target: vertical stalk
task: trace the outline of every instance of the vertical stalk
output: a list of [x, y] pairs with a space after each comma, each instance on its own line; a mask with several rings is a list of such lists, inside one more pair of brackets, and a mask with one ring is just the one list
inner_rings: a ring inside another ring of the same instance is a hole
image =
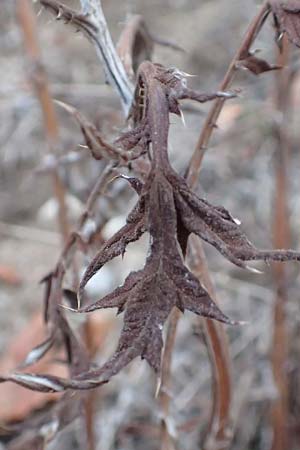
[[[289, 56], [289, 44], [284, 34], [282, 41], [282, 51], [277, 56], [278, 64], [284, 68], [276, 74], [275, 113], [278, 117], [280, 122], [276, 122], [275, 129], [276, 144], [275, 163], [276, 182], [274, 196], [274, 202], [275, 210], [273, 220], [273, 244], [275, 248], [288, 248], [290, 244], [290, 225], [288, 219], [288, 164], [289, 144], [287, 136], [287, 119], [290, 101], [290, 72], [287, 67]], [[288, 381], [286, 371], [286, 365], [288, 358], [288, 333], [285, 314], [285, 309], [288, 298], [287, 275], [287, 268], [283, 264], [273, 263], [272, 268], [275, 285], [275, 301], [273, 315], [273, 338], [271, 354], [272, 369], [278, 397], [273, 403], [271, 409], [271, 420], [273, 432], [272, 450], [286, 450], [289, 446], [289, 436], [287, 427], [288, 417]]]
[[161, 450], [174, 450], [175, 446], [174, 440], [171, 435], [168, 422], [169, 418], [170, 406], [171, 377], [171, 367], [172, 355], [175, 342], [176, 333], [178, 321], [181, 313], [178, 309], [174, 309], [171, 314], [168, 325], [167, 335], [162, 358], [161, 379], [161, 384], [159, 394], [159, 402], [161, 414]]
[[[227, 435], [230, 424], [231, 387], [230, 374], [230, 368], [228, 352], [228, 346], [224, 329], [222, 325], [218, 323], [206, 320], [206, 327], [208, 343], [208, 349], [211, 356], [214, 385], [214, 396], [209, 426], [207, 430], [204, 445], [207, 449], [212, 445], [225, 450], [231, 442]], [[206, 119], [187, 170], [187, 181], [194, 190], [197, 184], [203, 157], [207, 148], [218, 118], [224, 105], [224, 99], [218, 98], [214, 103]], [[245, 57], [249, 52], [251, 47], [254, 42], [270, 11], [269, 1], [265, 0], [257, 14], [251, 22], [239, 48], [234, 56], [222, 81], [219, 88], [220, 91], [225, 91], [230, 88], [235, 76], [237, 68], [237, 62]], [[165, 345], [168, 350], [167, 355], [163, 354], [162, 364], [164, 365], [164, 358], [171, 359], [172, 347], [174, 344], [176, 329], [175, 324], [179, 317], [177, 311], [173, 311], [171, 315], [169, 327], [173, 329], [173, 333], [168, 331]], [[198, 257], [198, 261], [196, 265], [201, 266], [203, 271], [202, 278], [206, 286], [212, 286], [211, 280], [206, 265], [205, 255], [202, 248], [202, 244], [199, 242], [197, 259]], [[211, 288], [212, 299], [216, 300], [213, 292]], [[165, 365], [170, 372], [170, 363]], [[166, 404], [171, 400], [167, 399]], [[165, 404], [166, 412], [168, 409]]]
[[95, 27], [96, 32], [90, 35], [105, 72], [107, 80], [111, 86], [115, 89], [119, 96], [126, 116], [131, 105], [134, 87], [131, 82], [126, 72], [123, 64], [116, 50], [111, 37], [102, 8], [101, 0], [80, 0], [83, 12]]
[[[29, 64], [29, 76], [35, 90], [41, 106], [44, 122], [45, 133], [49, 150], [50, 152], [55, 153], [58, 142], [59, 127], [52, 100], [49, 92], [47, 76], [41, 61], [41, 55], [38, 43], [36, 20], [31, 4], [28, 0], [16, 0], [16, 10], [18, 19], [23, 33], [25, 50]], [[69, 233], [69, 226], [67, 214], [67, 210], [65, 200], [65, 189], [57, 170], [53, 168], [52, 177], [53, 191], [58, 204], [59, 211], [58, 216], [59, 227], [64, 240], [67, 240]]]
[[[214, 103], [208, 114], [197, 142], [196, 146], [189, 165], [187, 177], [191, 186], [194, 187], [197, 185], [201, 164], [206, 150], [207, 150], [210, 139], [218, 118], [226, 101], [222, 98], [218, 98]], [[249, 51], [270, 11], [269, 1], [265, 1], [257, 14], [250, 24], [246, 32], [241, 44], [233, 58], [223, 79], [219, 87], [219, 91], [225, 91], [229, 89], [235, 77], [237, 70], [237, 62], [245, 57]]]
[[[16, 0], [16, 9], [17, 17], [23, 32], [25, 49], [30, 66], [30, 78], [41, 106], [43, 117], [45, 133], [48, 147], [48, 151], [55, 155], [59, 139], [59, 126], [54, 107], [53, 101], [50, 95], [47, 77], [45, 70], [42, 63], [41, 52], [38, 43], [37, 28], [35, 16], [31, 3], [27, 0]], [[65, 188], [57, 170], [55, 167], [52, 172], [52, 176], [53, 192], [58, 204], [58, 221], [63, 241], [67, 245], [70, 234], [70, 227], [65, 199]], [[94, 450], [93, 419], [92, 400], [89, 396], [84, 403], [85, 410], [86, 428], [89, 450]], [[77, 278], [77, 272], [75, 268], [74, 274]]]
[[[201, 318], [200, 321], [204, 327], [206, 338], [206, 343], [209, 356], [212, 366], [212, 379], [213, 398], [210, 415], [207, 428], [202, 438], [202, 448], [207, 450], [217, 448], [221, 450], [229, 447], [231, 438], [230, 425], [230, 411], [232, 392], [231, 386], [230, 359], [228, 345], [228, 339], [223, 325], [218, 322]], [[189, 255], [190, 266], [194, 273], [201, 281], [205, 286], [212, 299], [216, 300], [216, 294], [209, 272], [203, 247], [201, 242], [196, 236], [192, 236], [189, 247]]]

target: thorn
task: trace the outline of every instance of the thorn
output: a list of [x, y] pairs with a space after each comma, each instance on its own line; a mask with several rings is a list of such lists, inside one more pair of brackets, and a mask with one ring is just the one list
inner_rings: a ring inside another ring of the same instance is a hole
[[246, 71], [247, 69], [240, 61], [236, 61], [235, 66], [236, 69], [242, 70]]
[[45, 8], [46, 7], [42, 6], [41, 7], [38, 12], [37, 15], [37, 17], [40, 17]]
[[188, 77], [197, 77], [200, 76], [195, 74], [191, 74], [181, 71], [179, 71], [183, 76]]
[[81, 306], [81, 294], [82, 293], [78, 292], [77, 299], [77, 309], [80, 310]]
[[243, 325], [247, 323], [248, 323], [250, 322], [240, 321], [234, 320], [230, 320], [226, 322], [223, 323], [226, 325], [235, 326], [239, 325]]
[[76, 109], [70, 105], [62, 101], [55, 99], [53, 99], [53, 102], [61, 107], [71, 114], [75, 114], [76, 113]]
[[233, 218], [233, 221], [236, 223], [234, 224], [241, 225], [241, 221], [237, 218]]
[[126, 246], [124, 243], [123, 246], [121, 254], [122, 259], [123, 261], [126, 251]]
[[246, 266], [245, 268], [251, 272], [253, 273], [260, 274], [264, 274], [264, 272], [260, 270], [250, 266]]
[[252, 54], [250, 55], [255, 55], [262, 52], [262, 49], [258, 48], [256, 49], [255, 49], [250, 52]]
[[181, 119], [184, 127], [186, 128], [186, 124], [184, 115], [182, 110], [180, 108], [179, 110]]
[[227, 91], [229, 92], [221, 91], [217, 91], [216, 95], [218, 96], [216, 97], [225, 98], [233, 98], [237, 97], [237, 94], [234, 92]]
[[106, 186], [107, 186], [116, 180], [120, 178], [127, 179], [131, 178], [125, 175], [119, 174], [117, 174], [108, 181], [107, 182]]
[[59, 308], [60, 307], [63, 309], [74, 312], [78, 312], [78, 309], [80, 309], [79, 307], [77, 310], [69, 306], [63, 304], [59, 304]]
[[277, 40], [278, 44], [279, 43], [281, 42], [284, 35], [284, 32], [281, 32], [278, 37]]
[[62, 18], [63, 12], [61, 8], [60, 9], [59, 7], [58, 13], [56, 17], [56, 20], [60, 20], [61, 16]]
[[250, 321], [238, 321], [237, 324], [242, 326], [247, 325], [251, 324], [250, 323]]
[[155, 398], [158, 398], [158, 396], [160, 392], [161, 386], [161, 381], [162, 383], [161, 377], [158, 377], [157, 382], [155, 393]]

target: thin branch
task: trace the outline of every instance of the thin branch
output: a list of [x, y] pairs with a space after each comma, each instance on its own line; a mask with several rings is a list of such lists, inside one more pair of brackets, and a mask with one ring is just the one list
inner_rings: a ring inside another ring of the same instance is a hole
[[158, 398], [160, 407], [161, 419], [161, 437], [160, 441], [161, 445], [161, 450], [174, 450], [175, 446], [174, 438], [170, 429], [170, 419], [169, 415], [170, 405], [171, 379], [171, 367], [173, 348], [174, 349], [177, 326], [180, 316], [180, 312], [178, 309], [174, 309], [171, 313], [168, 325], [166, 340], [163, 353], [161, 371], [160, 386]]
[[[203, 127], [197, 143], [188, 168], [187, 177], [191, 186], [194, 187], [197, 185], [200, 169], [203, 157], [208, 147], [210, 139], [218, 118], [224, 105], [224, 99], [218, 98], [214, 103], [209, 112]], [[251, 47], [270, 11], [269, 1], [264, 1], [258, 13], [250, 24], [240, 46], [232, 60], [225, 75], [223, 80], [220, 85], [219, 90], [222, 91], [227, 91], [230, 87], [235, 77], [238, 68], [237, 63], [248, 55]]]
[[103, 193], [106, 187], [113, 172], [113, 164], [108, 164], [102, 172], [98, 179], [89, 196], [86, 203], [86, 209], [79, 218], [77, 227], [73, 231], [70, 235], [68, 240], [65, 245], [58, 260], [58, 262], [55, 271], [58, 272], [60, 267], [65, 271], [69, 266], [74, 249], [79, 240], [86, 243], [90, 241], [92, 236], [96, 231], [94, 227], [86, 227], [87, 222], [92, 216], [93, 209], [95, 204], [97, 200]]
[[[215, 382], [214, 387], [214, 400], [211, 414], [210, 425], [206, 433], [207, 439], [212, 437], [211, 432], [217, 421], [217, 427], [214, 435], [214, 439], [223, 442], [226, 449], [229, 444], [228, 435], [227, 437], [230, 418], [231, 386], [228, 352], [223, 326], [210, 321], [206, 321], [206, 327], [208, 347], [213, 363], [212, 368]], [[208, 115], [198, 141], [193, 155], [190, 161], [187, 173], [187, 181], [192, 188], [196, 187], [204, 154], [209, 142], [217, 120], [224, 104], [224, 99], [218, 98], [212, 107]], [[251, 23], [239, 48], [230, 64], [218, 91], [226, 91], [230, 87], [235, 75], [237, 68], [237, 62], [249, 53], [251, 47], [270, 11], [269, 2], [265, 1], [254, 19]], [[198, 252], [194, 257], [194, 264], [202, 267], [205, 285], [213, 287], [207, 268], [205, 255], [202, 248], [202, 244], [199, 241], [198, 248]], [[172, 341], [174, 344], [174, 336], [168, 332], [165, 344], [170, 354], [172, 353]], [[179, 317], [173, 311], [172, 322], [172, 327], [175, 333], [176, 327], [173, 322]], [[225, 352], [226, 358], [222, 357]], [[168, 353], [166, 358], [170, 359]], [[165, 374], [168, 379], [170, 375]], [[167, 340], [170, 335], [170, 342]], [[167, 364], [167, 369], [171, 366]], [[207, 445], [211, 444], [207, 440]], [[211, 298], [215, 298], [214, 294]]]
[[[213, 399], [210, 416], [207, 428], [202, 439], [202, 447], [207, 450], [216, 448], [221, 449], [226, 449], [230, 445], [232, 434], [230, 428], [230, 420], [231, 422], [230, 410], [232, 393], [231, 385], [230, 362], [227, 336], [222, 324], [215, 321], [200, 319], [199, 321], [204, 327], [207, 347], [212, 366], [213, 382], [212, 380]], [[214, 287], [209, 272], [203, 247], [201, 242], [196, 236], [192, 236], [190, 244], [188, 248], [189, 254], [190, 267], [206, 288], [211, 298], [216, 301], [216, 296]]]
[[55, 15], [57, 20], [63, 19], [68, 23], [74, 26], [85, 34], [93, 44], [103, 67], [107, 81], [116, 91], [120, 98], [126, 116], [132, 103], [133, 92], [134, 88], [126, 72], [119, 56], [114, 46], [103, 12], [100, 0], [81, 0], [82, 12], [77, 12], [54, 0], [40, 0], [40, 4], [48, 9]]
[[[58, 140], [58, 123], [54, 108], [53, 102], [50, 95], [47, 78], [41, 59], [41, 55], [38, 43], [37, 30], [35, 16], [31, 4], [28, 0], [17, 0], [16, 5], [17, 16], [24, 36], [24, 42], [25, 48], [29, 62], [30, 77], [40, 103], [44, 119], [45, 132], [50, 152], [55, 153]], [[59, 206], [59, 216], [58, 218], [60, 229], [65, 241], [67, 240], [69, 232], [69, 228], [65, 198], [65, 189], [57, 170], [53, 170], [52, 174], [53, 180], [53, 188], [55, 196]]]
[[[291, 73], [287, 66], [289, 58], [289, 43], [285, 34], [281, 43], [281, 51], [278, 49], [278, 64], [286, 68], [276, 74], [276, 91], [275, 108], [281, 115], [281, 122], [275, 125], [276, 150], [275, 154], [276, 174], [276, 182], [274, 196], [275, 216], [271, 222], [274, 223], [273, 240], [274, 247], [280, 247], [289, 246], [291, 241], [291, 234], [288, 210], [288, 167], [289, 141], [287, 135], [288, 112], [291, 98]], [[290, 447], [289, 442], [289, 434], [287, 426], [288, 420], [288, 383], [286, 371], [286, 367], [288, 356], [288, 333], [285, 314], [285, 307], [288, 300], [288, 289], [287, 268], [275, 262], [272, 266], [275, 285], [276, 297], [273, 314], [273, 337], [271, 359], [273, 374], [278, 393], [277, 399], [273, 401], [271, 412], [271, 419], [273, 430], [272, 450], [284, 450]]]

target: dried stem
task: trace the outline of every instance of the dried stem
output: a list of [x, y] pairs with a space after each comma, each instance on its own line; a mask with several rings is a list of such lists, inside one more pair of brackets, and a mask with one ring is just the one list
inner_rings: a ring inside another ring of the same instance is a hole
[[168, 325], [166, 340], [162, 357], [161, 378], [160, 382], [161, 382], [159, 394], [159, 400], [161, 415], [161, 450], [174, 450], [175, 443], [169, 428], [169, 415], [170, 403], [171, 381], [171, 366], [172, 354], [175, 342], [176, 332], [178, 322], [181, 312], [176, 307], [171, 314]]
[[94, 44], [98, 55], [102, 62], [108, 82], [116, 89], [119, 95], [126, 113], [127, 113], [131, 104], [133, 91], [133, 86], [129, 79], [119, 56], [112, 41], [111, 37], [102, 8], [101, 1], [99, 0], [81, 0], [83, 11], [97, 30], [92, 38]]
[[92, 215], [93, 208], [97, 200], [103, 193], [105, 189], [113, 171], [112, 164], [108, 164], [99, 177], [88, 198], [85, 210], [78, 220], [78, 224], [75, 230], [71, 233], [69, 238], [63, 249], [57, 265], [56, 272], [61, 264], [64, 268], [66, 270], [76, 243], [80, 239], [84, 242], [88, 242], [91, 238], [91, 233], [96, 230], [89, 230], [85, 231], [84, 228], [87, 221]]
[[[178, 94], [177, 98], [168, 96], [158, 83], [159, 78], [153, 73], [158, 67], [145, 62], [140, 75], [138, 90], [139, 100], [143, 100], [146, 91], [147, 104], [142, 102], [138, 111], [141, 115], [140, 120], [147, 118], [149, 127], [147, 137], [152, 143], [153, 162], [152, 167], [157, 176], [150, 189], [148, 185], [137, 188], [143, 191], [145, 204], [152, 207], [153, 217], [147, 217], [150, 234], [156, 238], [153, 253], [148, 260], [148, 272], [152, 274], [151, 282], [154, 287], [162, 280], [165, 273], [157, 262], [163, 260], [165, 249], [166, 236], [173, 245], [177, 229], [177, 224], [187, 209], [192, 194], [187, 191], [186, 184], [178, 179], [169, 167], [167, 148], [168, 141], [169, 111], [177, 112], [177, 100], [193, 97]], [[84, 31], [94, 43], [104, 65], [108, 80], [117, 90], [127, 113], [132, 99], [132, 88], [125, 70], [113, 46], [102, 11], [100, 0], [81, 0], [83, 13], [78, 14], [52, 0], [41, 0], [41, 4], [51, 9], [60, 17], [64, 17]], [[227, 433], [230, 422], [231, 384], [227, 340], [222, 326], [213, 322], [205, 321], [208, 349], [212, 363], [214, 384], [214, 399], [208, 429], [202, 447], [206, 449], [218, 448], [223, 450], [227, 449], [231, 438]], [[168, 297], [168, 308], [164, 310], [159, 302], [152, 307], [161, 314], [161, 321], [153, 324], [153, 339], [157, 339], [157, 330], [161, 330], [165, 320], [172, 308], [163, 356], [159, 399], [162, 413], [161, 430], [161, 449], [172, 450], [175, 445], [169, 425], [171, 362], [179, 313], [175, 306], [192, 310], [183, 304], [174, 303], [173, 298]], [[123, 341], [118, 350], [118, 359], [109, 361], [106, 365], [106, 377], [101, 378], [103, 369], [99, 369], [99, 384], [107, 381], [134, 357], [138, 355], [144, 356], [156, 371], [159, 367], [162, 339], [155, 341], [160, 354], [153, 355], [154, 346], [152, 342], [147, 343], [142, 339], [125, 335], [130, 333], [130, 326], [124, 326]], [[218, 98], [208, 116], [189, 166], [187, 177], [188, 183], [194, 188], [197, 182], [203, 156], [224, 103], [224, 99]], [[232, 61], [220, 87], [220, 91], [226, 90], [230, 87], [238, 67], [237, 63], [250, 53], [250, 49], [270, 10], [269, 2], [264, 2], [258, 14], [251, 24], [240, 47]], [[192, 266], [213, 297], [213, 289], [201, 244], [196, 240], [191, 250]], [[121, 311], [125, 304], [123, 297], [125, 287], [128, 291], [137, 285], [136, 294], [138, 298], [140, 288], [144, 300], [147, 285], [144, 281], [144, 274], [132, 274], [127, 284], [115, 297], [108, 298], [104, 307], [118, 306]], [[144, 230], [142, 221], [143, 209], [138, 207], [126, 225], [133, 232], [129, 235], [128, 242], [136, 240]], [[81, 285], [82, 293], [87, 282], [104, 263], [100, 260], [90, 267]], [[67, 383], [63, 380], [58, 380], [56, 388], [76, 387], [85, 388], [91, 382], [87, 378], [87, 383]], [[123, 243], [117, 235], [121, 246], [113, 248], [114, 241], [110, 243], [112, 247], [111, 254], [107, 249], [107, 261], [124, 250]], [[65, 248], [60, 263], [62, 263], [76, 239], [75, 233]], [[181, 253], [177, 259], [178, 248], [176, 240], [173, 255], [181, 265]], [[226, 323], [233, 323], [224, 317], [202, 313], [207, 317], [216, 317]], [[177, 188], [177, 201], [179, 206], [175, 207], [172, 182]], [[230, 216], [227, 211], [211, 207], [214, 212]], [[282, 308], [277, 318], [278, 330], [282, 324]], [[185, 237], [193, 232], [184, 224]], [[186, 200], [181, 197], [181, 191], [190, 197]], [[80, 227], [85, 223], [88, 213], [81, 220]], [[97, 198], [99, 190], [97, 186], [94, 191]], [[145, 195], [146, 188], [150, 191], [150, 196]], [[157, 198], [162, 202], [156, 205]], [[159, 300], [158, 293], [154, 300]], [[199, 297], [195, 295], [196, 304]], [[114, 365], [114, 360], [120, 364]], [[115, 303], [108, 303], [113, 299]], [[169, 281], [165, 276], [164, 281]]]
[[101, 0], [81, 0], [82, 12], [79, 13], [65, 6], [54, 0], [40, 0], [41, 5], [45, 7], [55, 14], [58, 19], [62, 19], [74, 26], [85, 34], [93, 44], [105, 73], [106, 78], [109, 84], [115, 89], [119, 96], [126, 116], [131, 104], [134, 88], [126, 72], [112, 41], [102, 8]]
[[[187, 177], [191, 186], [193, 187], [197, 184], [201, 165], [204, 154], [208, 147], [209, 142], [219, 116], [224, 105], [224, 99], [218, 98], [214, 103], [209, 112], [204, 124], [189, 165]], [[220, 85], [219, 90], [221, 91], [225, 91], [229, 89], [235, 77], [237, 70], [237, 65], [238, 61], [244, 58], [248, 53], [270, 11], [269, 1], [265, 1], [261, 7], [258, 13], [250, 24], [240, 46], [232, 60], [225, 75], [223, 80]]]
[[[225, 445], [221, 448], [227, 448], [229, 444], [227, 437], [230, 418], [231, 388], [228, 352], [223, 326], [221, 324], [205, 320], [206, 326], [208, 349], [211, 355], [212, 366], [214, 377], [214, 399], [209, 428], [206, 433], [207, 439], [207, 446], [212, 444], [208, 441], [217, 439]], [[204, 154], [207, 147], [216, 123], [224, 104], [224, 99], [218, 98], [214, 103], [208, 115], [199, 138], [193, 155], [190, 161], [187, 173], [187, 181], [192, 188], [196, 187]], [[226, 91], [231, 85], [236, 73], [238, 61], [249, 52], [254, 41], [270, 11], [269, 2], [265, 0], [258, 13], [251, 23], [239, 48], [230, 64], [223, 80], [219, 88], [220, 91]], [[207, 286], [212, 286], [209, 274], [207, 268], [205, 255], [202, 248], [202, 244], [199, 241], [198, 248], [198, 254], [193, 256], [195, 265], [202, 268], [203, 283]], [[169, 352], [163, 357], [163, 366], [165, 357], [169, 360], [171, 360], [172, 346], [171, 342], [174, 342], [174, 336], [168, 332], [165, 345]], [[178, 314], [173, 312], [171, 318], [173, 332], [175, 335], [176, 329], [173, 322], [178, 320]], [[168, 411], [169, 407], [165, 404], [165, 410]], [[166, 379], [169, 379], [170, 375], [165, 374]], [[215, 294], [211, 292], [213, 298], [215, 299]], [[170, 363], [165, 365], [170, 369]], [[169, 398], [164, 401], [169, 403]], [[214, 428], [214, 437], [212, 432]]]
[[[25, 47], [30, 65], [30, 78], [40, 102], [43, 114], [45, 130], [49, 151], [55, 155], [59, 137], [59, 126], [54, 107], [54, 104], [49, 91], [47, 76], [41, 60], [41, 54], [38, 43], [36, 20], [31, 4], [28, 0], [17, 0], [16, 5], [16, 10], [19, 22], [23, 32]], [[59, 174], [57, 166], [51, 171], [53, 180], [53, 190], [59, 207], [58, 220], [64, 242], [67, 244], [70, 234], [70, 228], [65, 200], [65, 189]], [[85, 402], [86, 432], [90, 450], [95, 449], [92, 422], [92, 402], [88, 398]], [[77, 272], [75, 268], [74, 274], [77, 278]]]
[[[214, 399], [211, 412], [210, 422], [203, 439], [203, 448], [209, 449], [216, 447], [226, 449], [230, 444], [231, 435], [230, 428], [231, 384], [229, 354], [227, 337], [222, 324], [216, 322], [205, 320], [206, 324], [206, 332], [208, 349], [212, 363], [214, 390]], [[219, 97], [214, 103], [207, 117], [205, 122], [189, 165], [187, 179], [191, 187], [196, 187], [204, 154], [207, 148], [218, 118], [224, 105], [224, 100]], [[234, 79], [237, 68], [237, 62], [250, 52], [250, 49], [270, 10], [269, 4], [266, 0], [261, 7], [258, 13], [249, 26], [247, 31], [241, 44], [229, 66], [224, 78], [219, 88], [222, 91], [229, 89]], [[215, 292], [212, 289], [212, 284], [207, 266], [205, 255], [202, 244], [199, 240], [198, 245], [198, 251], [194, 258], [194, 264], [198, 265], [200, 269], [200, 279], [208, 289], [208, 291], [213, 299], [216, 300]]]
[[[231, 439], [230, 422], [231, 388], [230, 361], [227, 336], [222, 324], [218, 322], [204, 319], [198, 320], [204, 327], [207, 347], [212, 366], [213, 378], [213, 399], [208, 426], [202, 438], [202, 447], [207, 450], [216, 448], [221, 449], [228, 448]], [[203, 247], [201, 242], [196, 236], [192, 236], [188, 249], [190, 266], [193, 272], [200, 280], [206, 288], [211, 298], [216, 299], [215, 290], [209, 272]]]
[[[276, 74], [276, 83], [275, 114], [280, 116], [280, 123], [276, 122], [275, 128], [276, 146], [275, 160], [276, 168], [276, 182], [274, 196], [275, 216], [271, 222], [274, 223], [273, 236], [274, 247], [280, 247], [289, 246], [291, 241], [288, 208], [288, 165], [289, 143], [287, 135], [287, 128], [288, 112], [290, 103], [291, 73], [287, 67], [289, 56], [289, 44], [286, 36], [283, 36], [282, 42], [281, 53], [278, 49], [278, 64], [286, 68]], [[288, 291], [287, 268], [283, 265], [274, 263], [272, 266], [275, 284], [276, 298], [274, 306], [273, 338], [271, 358], [274, 379], [278, 393], [278, 398], [272, 403], [271, 417], [273, 432], [272, 450], [284, 450], [289, 448], [289, 435], [287, 426], [288, 420], [288, 383], [286, 371], [286, 365], [288, 357], [288, 336], [285, 313], [285, 309], [288, 298]]]
[[143, 17], [139, 15], [134, 15], [127, 23], [120, 36], [117, 46], [117, 51], [127, 74], [134, 83], [135, 77], [135, 73], [139, 65], [145, 60], [151, 60], [153, 48], [153, 40], [149, 33], [145, 23]]
[[[30, 78], [40, 102], [44, 120], [44, 125], [49, 151], [55, 153], [56, 147], [58, 140], [58, 123], [55, 112], [53, 103], [49, 91], [47, 77], [41, 59], [41, 55], [38, 43], [35, 15], [32, 9], [31, 3], [27, 0], [17, 0], [16, 5], [16, 10], [18, 18], [24, 37], [24, 44], [30, 66], [29, 67]], [[59, 208], [58, 218], [60, 229], [65, 241], [67, 240], [69, 233], [69, 228], [65, 198], [65, 189], [57, 170], [53, 170], [53, 189]]]

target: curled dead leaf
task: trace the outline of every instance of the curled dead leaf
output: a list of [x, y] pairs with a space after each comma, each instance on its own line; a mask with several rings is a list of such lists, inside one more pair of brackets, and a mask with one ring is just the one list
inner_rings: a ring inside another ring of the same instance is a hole
[[245, 59], [238, 61], [237, 66], [238, 67], [244, 68], [256, 75], [259, 75], [266, 72], [281, 69], [282, 67], [277, 65], [273, 65], [269, 64], [266, 60], [259, 58], [254, 55], [250, 55], [245, 58]]

